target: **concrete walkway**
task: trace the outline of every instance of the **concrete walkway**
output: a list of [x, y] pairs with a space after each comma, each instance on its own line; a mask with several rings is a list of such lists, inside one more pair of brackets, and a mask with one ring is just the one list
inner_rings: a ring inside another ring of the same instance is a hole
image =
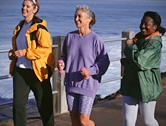
[[[117, 98], [117, 99], [112, 100], [94, 105], [92, 111], [91, 118], [96, 124], [96, 126], [122, 126], [122, 119], [123, 121], [122, 113], [122, 109], [121, 98]], [[159, 126], [166, 126], [166, 87], [164, 87], [163, 90], [163, 92], [160, 98], [157, 103], [156, 110], [156, 119], [158, 120], [159, 124]], [[71, 126], [70, 117], [69, 118], [69, 113], [65, 113], [57, 116], [55, 116], [55, 126]], [[42, 126], [42, 123], [38, 116], [38, 119], [35, 120], [37, 121], [29, 122], [27, 126]], [[138, 117], [137, 121], [136, 126], [144, 126], [141, 120], [141, 118], [139, 114], [138, 113]], [[7, 123], [2, 125], [0, 123], [0, 126], [13, 126], [12, 121], [8, 121]]]
[[[117, 99], [111, 100], [106, 102], [97, 104], [93, 106], [91, 117], [91, 118], [96, 124], [96, 126], [122, 126], [122, 122], [123, 118], [122, 113], [122, 109], [121, 98], [119, 98]], [[156, 110], [156, 119], [158, 120], [159, 124], [159, 126], [166, 126], [166, 87], [164, 87], [163, 90], [163, 92], [160, 98], [157, 103]], [[68, 113], [67, 113], [56, 116], [55, 117], [55, 126], [71, 126], [70, 118]], [[136, 126], [144, 126], [141, 119], [140, 114], [138, 114], [138, 118], [137, 121]], [[33, 125], [29, 124], [28, 126], [42, 126], [41, 121], [39, 121], [38, 122], [31, 124]], [[38, 123], [38, 125], [34, 125], [37, 123]]]

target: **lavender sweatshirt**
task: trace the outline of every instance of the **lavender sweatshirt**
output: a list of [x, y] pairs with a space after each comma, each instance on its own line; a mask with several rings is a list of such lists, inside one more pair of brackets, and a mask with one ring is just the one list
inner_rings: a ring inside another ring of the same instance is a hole
[[[65, 39], [62, 50], [62, 58], [65, 64], [65, 71], [66, 71], [64, 83], [66, 87], [66, 91], [69, 92], [76, 93], [88, 96], [94, 98], [96, 93], [99, 88], [101, 80], [101, 76], [105, 73], [108, 68], [110, 61], [103, 42], [101, 38], [94, 32], [93, 31], [88, 34], [84, 36], [79, 36], [76, 30], [72, 32], [68, 33]], [[90, 76], [88, 80], [84, 80], [83, 76], [80, 73], [81, 66], [87, 68], [90, 72]]]

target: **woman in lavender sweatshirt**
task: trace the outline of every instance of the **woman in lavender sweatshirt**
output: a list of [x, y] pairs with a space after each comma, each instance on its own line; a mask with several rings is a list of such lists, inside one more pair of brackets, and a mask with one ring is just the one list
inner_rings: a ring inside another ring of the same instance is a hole
[[61, 61], [58, 65], [59, 70], [64, 69], [65, 69], [66, 74], [65, 75], [65, 81], [64, 81], [66, 89], [66, 95], [68, 107], [70, 114], [72, 125], [73, 126], [95, 126], [94, 122], [90, 119], [90, 115], [95, 96], [96, 93], [99, 88], [101, 80], [102, 75], [105, 73], [108, 68], [110, 62], [103, 42], [99, 35], [98, 35], [94, 32], [91, 30], [91, 26], [95, 24], [96, 20], [95, 15], [90, 9], [88, 6], [84, 5], [80, 6], [77, 6], [76, 9], [75, 13], [74, 18], [75, 23], [78, 30], [68, 33], [65, 39], [62, 50], [62, 57]]

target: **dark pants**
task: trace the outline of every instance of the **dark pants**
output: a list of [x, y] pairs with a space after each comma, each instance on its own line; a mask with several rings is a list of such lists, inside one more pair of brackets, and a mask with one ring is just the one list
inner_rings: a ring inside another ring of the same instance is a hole
[[29, 69], [21, 69], [17, 67], [15, 67], [15, 69], [13, 73], [13, 114], [14, 126], [26, 126], [27, 120], [26, 109], [26, 105], [30, 91], [31, 90], [33, 91], [37, 104], [38, 109], [42, 119], [44, 126], [54, 126], [53, 104], [52, 93], [50, 81], [50, 78], [41, 82], [38, 79], [35, 74], [33, 70]]

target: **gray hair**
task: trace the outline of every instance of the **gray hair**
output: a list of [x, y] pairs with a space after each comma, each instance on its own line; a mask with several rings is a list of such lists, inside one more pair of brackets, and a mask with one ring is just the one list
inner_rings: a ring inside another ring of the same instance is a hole
[[88, 6], [86, 5], [77, 5], [76, 8], [76, 12], [78, 10], [82, 10], [83, 11], [90, 17], [92, 17], [92, 12]]
[[95, 24], [96, 20], [96, 18], [94, 12], [92, 12], [90, 8], [88, 7], [90, 6], [84, 5], [77, 5], [76, 7], [76, 11], [79, 10], [81, 10], [87, 14], [87, 16], [92, 18], [91, 22], [90, 23], [90, 27]]

